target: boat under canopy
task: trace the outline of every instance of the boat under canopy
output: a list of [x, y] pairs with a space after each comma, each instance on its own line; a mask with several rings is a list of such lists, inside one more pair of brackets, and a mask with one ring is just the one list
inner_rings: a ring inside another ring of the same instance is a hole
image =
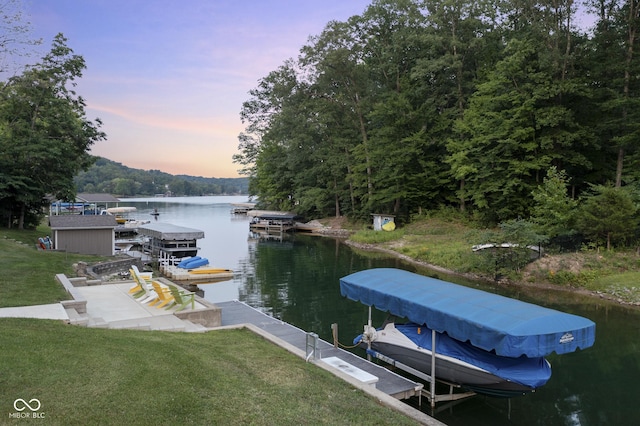
[[593, 346], [595, 339], [595, 324], [589, 319], [471, 288], [393, 268], [380, 268], [357, 272], [340, 279], [341, 294], [350, 299], [409, 320], [417, 324], [426, 324], [433, 330], [463, 342], [469, 341], [473, 346], [507, 357], [541, 357], [553, 353], [562, 354]]
[[121, 214], [132, 213], [137, 211], [137, 208], [133, 206], [126, 206], [122, 207], [117, 207], [107, 208], [106, 211], [107, 212], [114, 215], [117, 214]]

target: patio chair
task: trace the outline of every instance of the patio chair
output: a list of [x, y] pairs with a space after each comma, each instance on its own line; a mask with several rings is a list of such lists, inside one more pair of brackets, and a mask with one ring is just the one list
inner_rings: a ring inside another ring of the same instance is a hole
[[195, 295], [194, 293], [178, 289], [177, 287], [170, 285], [169, 289], [174, 300], [166, 309], [170, 309], [174, 307], [174, 306], [178, 306], [175, 312], [180, 311], [185, 308], [190, 304], [192, 311], [195, 307]]
[[135, 283], [136, 284], [129, 289], [129, 293], [133, 295], [133, 297], [137, 298], [141, 296], [145, 293], [146, 288], [144, 287], [144, 283], [141, 282], [133, 269], [129, 269], [130, 274]]
[[155, 291], [157, 297], [149, 302], [149, 305], [154, 307], [161, 308], [173, 302], [174, 302], [174, 298], [169, 288], [162, 286], [158, 281], [153, 281], [152, 285]]
[[140, 303], [147, 303], [157, 297], [154, 291], [149, 284], [145, 276], [145, 275], [149, 276], [149, 280], [151, 278], [151, 274], [141, 274], [135, 265], [133, 265], [129, 272], [136, 283], [129, 291], [129, 293], [132, 293], [132, 296], [140, 301]]

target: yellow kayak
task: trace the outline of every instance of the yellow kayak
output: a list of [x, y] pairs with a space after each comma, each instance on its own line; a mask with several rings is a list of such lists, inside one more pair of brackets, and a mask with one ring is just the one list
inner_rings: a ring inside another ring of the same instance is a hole
[[232, 273], [233, 271], [229, 269], [219, 268], [199, 268], [197, 269], [193, 269], [188, 271], [189, 273], [194, 274], [207, 274], [226, 273]]

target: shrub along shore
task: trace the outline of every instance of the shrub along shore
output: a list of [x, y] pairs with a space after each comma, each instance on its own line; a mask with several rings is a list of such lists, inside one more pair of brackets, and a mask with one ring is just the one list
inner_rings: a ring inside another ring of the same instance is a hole
[[637, 249], [615, 250], [603, 250], [584, 248], [576, 251], [560, 253], [545, 253], [537, 259], [513, 260], [513, 249], [473, 252], [472, 246], [486, 242], [485, 235], [496, 237], [499, 233], [480, 230], [460, 220], [440, 217], [424, 217], [391, 232], [376, 231], [330, 220], [321, 221], [325, 226], [342, 227], [350, 231], [347, 243], [353, 247], [366, 250], [376, 250], [399, 257], [408, 262], [445, 274], [466, 276], [471, 279], [488, 281], [524, 288], [571, 292], [611, 301], [619, 304], [640, 307], [640, 255]]

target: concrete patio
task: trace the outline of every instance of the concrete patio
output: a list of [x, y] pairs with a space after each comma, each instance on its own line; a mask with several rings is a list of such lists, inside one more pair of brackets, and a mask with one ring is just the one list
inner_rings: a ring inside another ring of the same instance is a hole
[[128, 292], [136, 284], [132, 281], [124, 281], [113, 284], [87, 285], [86, 280], [70, 279], [60, 274], [55, 277], [64, 285], [71, 298], [59, 303], [33, 306], [0, 308], [0, 317], [31, 318], [61, 320], [72, 324], [93, 327], [120, 329], [136, 329], [193, 332], [204, 332], [208, 329], [220, 325], [220, 309], [197, 296], [193, 310], [190, 306], [177, 313], [175, 307], [170, 309], [160, 308], [141, 303]]

